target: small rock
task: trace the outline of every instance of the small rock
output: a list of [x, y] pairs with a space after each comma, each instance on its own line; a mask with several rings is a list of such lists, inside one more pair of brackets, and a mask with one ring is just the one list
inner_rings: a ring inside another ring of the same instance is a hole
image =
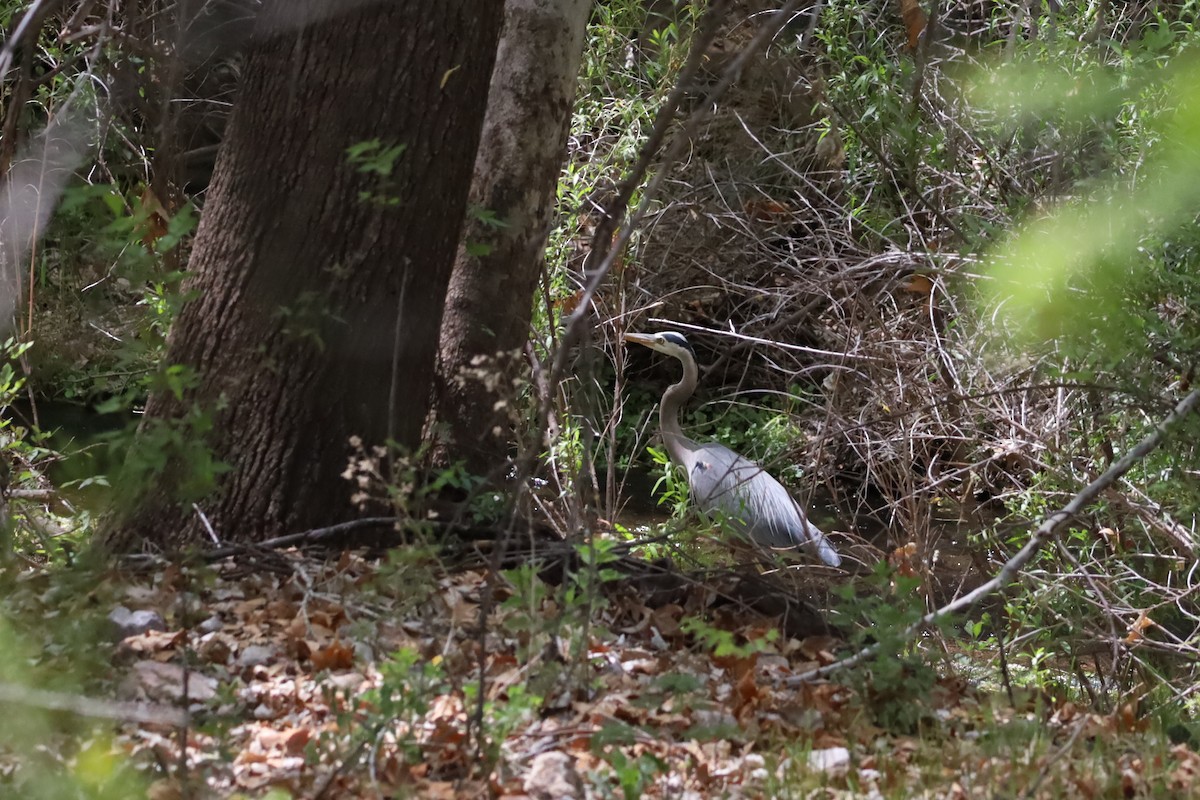
[[743, 759], [743, 767], [749, 779], [759, 781], [765, 781], [769, 776], [768, 770], [765, 767], [765, 760], [760, 754], [754, 753], [749, 753]]
[[244, 668], [264, 665], [275, 657], [276, 653], [275, 649], [271, 647], [263, 645], [252, 645], [243, 649], [239, 655], [237, 661], [238, 666]]
[[[136, 663], [120, 685], [119, 693], [123, 699], [159, 702], [180, 702], [184, 696], [185, 669], [176, 664], [144, 660]], [[186, 673], [187, 695], [189, 702], [204, 702], [215, 697], [217, 683], [215, 679], [194, 671]]]
[[279, 716], [279, 713], [277, 712], [268, 705], [264, 703], [256, 706], [252, 713], [254, 718], [261, 721], [274, 719]]
[[728, 712], [721, 709], [703, 708], [693, 709], [693, 719], [696, 725], [709, 729], [718, 730], [727, 728], [736, 729], [739, 724], [736, 718]]
[[108, 616], [109, 621], [113, 627], [113, 634], [116, 640], [120, 640], [152, 631], [166, 631], [166, 623], [159, 614], [152, 610], [144, 610], [132, 611], [124, 606], [118, 606], [112, 610]]
[[329, 676], [326, 680], [335, 687], [344, 691], [351, 692], [358, 690], [365, 679], [362, 674], [355, 672], [348, 672]]
[[534, 758], [529, 771], [524, 780], [524, 788], [527, 794], [536, 800], [581, 800], [584, 796], [583, 783], [576, 769], [574, 759], [562, 751], [552, 751], [540, 754]]
[[218, 615], [214, 615], [199, 623], [197, 629], [201, 634], [213, 633], [221, 630], [223, 626], [223, 622]]
[[375, 659], [375, 654], [373, 648], [365, 642], [356, 641], [353, 643], [354, 655], [354, 659], [359, 662], [373, 662]]
[[846, 748], [838, 747], [812, 751], [809, 755], [809, 766], [814, 770], [829, 772], [845, 772], [850, 764], [850, 751]]

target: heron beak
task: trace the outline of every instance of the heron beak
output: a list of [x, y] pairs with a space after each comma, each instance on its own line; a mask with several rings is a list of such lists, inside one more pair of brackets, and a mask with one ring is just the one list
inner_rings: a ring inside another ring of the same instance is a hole
[[633, 333], [627, 333], [623, 335], [625, 341], [640, 344], [655, 349], [657, 342], [654, 335]]

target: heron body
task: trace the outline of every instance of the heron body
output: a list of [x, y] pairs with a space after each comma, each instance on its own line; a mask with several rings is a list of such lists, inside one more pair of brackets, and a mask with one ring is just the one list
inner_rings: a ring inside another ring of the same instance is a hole
[[660, 405], [660, 424], [665, 446], [672, 461], [682, 467], [686, 473], [691, 497], [699, 509], [710, 517], [723, 518], [739, 533], [761, 546], [772, 548], [804, 547], [830, 566], [840, 566], [841, 558], [824, 533], [809, 521], [794, 499], [780, 483], [759, 465], [718, 443], [698, 443], [682, 434], [679, 422], [679, 409], [694, 392], [699, 377], [692, 349], [682, 334], [669, 332], [654, 334], [626, 334], [625, 339], [679, 359], [685, 371], [682, 380], [666, 389]]

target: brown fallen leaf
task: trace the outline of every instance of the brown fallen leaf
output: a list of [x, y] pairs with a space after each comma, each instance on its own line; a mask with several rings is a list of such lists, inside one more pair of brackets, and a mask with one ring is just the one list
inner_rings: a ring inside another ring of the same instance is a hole
[[835, 637], [824, 635], [808, 636], [801, 641], [798, 649], [801, 655], [809, 661], [814, 661], [824, 666], [837, 660], [832, 651], [836, 648], [840, 640]]
[[1147, 629], [1156, 624], [1144, 611], [1139, 613], [1139, 616], [1131, 626], [1124, 640], [1127, 645], [1132, 645], [1144, 638], [1144, 633]]
[[752, 199], [746, 201], [743, 207], [746, 214], [752, 219], [759, 222], [776, 222], [790, 218], [794, 211], [783, 203], [772, 199]]
[[311, 652], [309, 659], [314, 668], [319, 671], [327, 670], [348, 669], [354, 665], [354, 651], [353, 647], [335, 639], [334, 641]]
[[680, 621], [683, 615], [683, 610], [678, 604], [670, 604], [654, 609], [650, 613], [651, 623], [664, 639], [671, 639], [679, 636], [681, 632]]
[[233, 611], [238, 617], [249, 616], [264, 608], [268, 602], [265, 597], [255, 597], [240, 602], [235, 605]]
[[167, 661], [173, 657], [175, 648], [184, 640], [184, 631], [147, 631], [149, 632], [128, 637], [122, 640], [118, 649], [121, 654], [130, 654], [147, 655], [160, 661]]
[[228, 662], [232, 654], [233, 638], [219, 634], [214, 634], [201, 642], [197, 649], [202, 661], [209, 664], [224, 664]]
[[568, 296], [555, 301], [554, 304], [559, 313], [565, 316], [572, 314], [577, 309], [583, 298], [584, 292], [580, 290]]
[[926, 275], [918, 273], [913, 273], [900, 287], [903, 291], [914, 294], [927, 295], [931, 294], [934, 288], [934, 282]]

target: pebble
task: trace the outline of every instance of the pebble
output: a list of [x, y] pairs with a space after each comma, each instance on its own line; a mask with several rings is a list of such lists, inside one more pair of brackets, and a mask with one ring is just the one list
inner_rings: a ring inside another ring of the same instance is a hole
[[245, 668], [257, 666], [265, 664], [276, 656], [276, 652], [274, 648], [263, 645], [252, 645], [243, 649], [239, 655], [237, 661], [238, 666]]
[[827, 772], [844, 772], [850, 766], [850, 753], [848, 749], [843, 747], [834, 747], [825, 749], [812, 751], [809, 755], [809, 764], [812, 769]]
[[116, 606], [108, 616], [108, 620], [112, 624], [115, 637], [117, 641], [133, 636], [141, 635], [150, 631], [166, 631], [166, 624], [162, 617], [157, 612], [150, 610], [144, 610], [132, 611], [124, 606]]

